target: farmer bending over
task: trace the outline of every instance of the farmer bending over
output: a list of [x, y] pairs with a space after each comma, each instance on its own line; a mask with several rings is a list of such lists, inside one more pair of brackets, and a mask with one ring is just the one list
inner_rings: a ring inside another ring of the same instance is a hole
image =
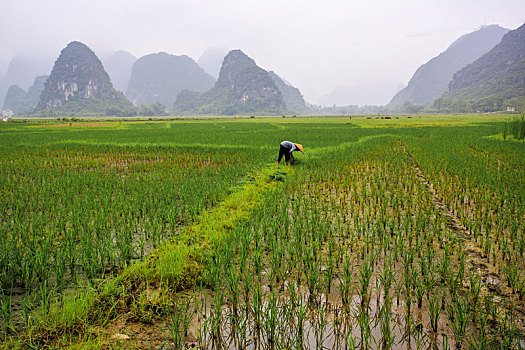
[[288, 141], [282, 141], [280, 145], [279, 155], [278, 157], [277, 164], [279, 164], [284, 154], [286, 162], [290, 162], [290, 158], [293, 162], [294, 159], [293, 154], [294, 151], [298, 150], [304, 154], [303, 145], [295, 143]]

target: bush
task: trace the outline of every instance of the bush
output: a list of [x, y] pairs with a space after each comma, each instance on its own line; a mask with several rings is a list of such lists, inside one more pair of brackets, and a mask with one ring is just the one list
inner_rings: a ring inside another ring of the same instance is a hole
[[508, 128], [507, 129], [507, 124], [505, 127], [506, 131], [508, 129], [508, 134], [518, 140], [520, 140], [525, 139], [525, 114], [522, 114], [520, 117], [516, 117], [511, 120], [508, 124]]
[[155, 116], [164, 115], [165, 113], [165, 106], [161, 103], [159, 101], [148, 106], [144, 104], [141, 105], [139, 110], [139, 114], [143, 116]]

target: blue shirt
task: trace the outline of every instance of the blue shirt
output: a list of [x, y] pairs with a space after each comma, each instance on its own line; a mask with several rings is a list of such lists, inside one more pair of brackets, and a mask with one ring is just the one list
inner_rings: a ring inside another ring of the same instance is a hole
[[283, 141], [282, 143], [281, 141], [281, 146], [286, 147], [284, 148], [290, 149], [289, 153], [291, 154], [293, 151], [297, 150], [297, 148], [295, 144], [289, 141]]

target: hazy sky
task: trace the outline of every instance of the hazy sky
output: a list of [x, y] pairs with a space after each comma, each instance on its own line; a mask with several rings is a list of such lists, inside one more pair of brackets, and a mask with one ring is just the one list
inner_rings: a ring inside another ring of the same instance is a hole
[[349, 96], [348, 103], [384, 104], [390, 100], [399, 84], [408, 82], [417, 67], [437, 55], [462, 34], [468, 33], [485, 24], [497, 24], [513, 30], [525, 22], [525, 0], [257, 0], [50, 0], [0, 0], [0, 72], [4, 71], [11, 57], [16, 53], [57, 57], [61, 49], [70, 41], [77, 40], [84, 42], [100, 56], [119, 49], [126, 50], [138, 57], [150, 53], [162, 51], [174, 54], [186, 54], [197, 60], [207, 47], [239, 48], [254, 59], [263, 68], [274, 71], [298, 87], [309, 101], [316, 103], [320, 97], [342, 87], [362, 87], [368, 92], [363, 96]]

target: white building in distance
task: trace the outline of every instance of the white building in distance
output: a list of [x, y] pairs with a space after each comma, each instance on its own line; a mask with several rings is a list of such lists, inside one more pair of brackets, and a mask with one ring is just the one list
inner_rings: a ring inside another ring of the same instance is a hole
[[4, 122], [7, 122], [9, 117], [10, 119], [13, 115], [13, 111], [8, 109], [6, 110], [2, 110], [1, 112], [3, 119]]

